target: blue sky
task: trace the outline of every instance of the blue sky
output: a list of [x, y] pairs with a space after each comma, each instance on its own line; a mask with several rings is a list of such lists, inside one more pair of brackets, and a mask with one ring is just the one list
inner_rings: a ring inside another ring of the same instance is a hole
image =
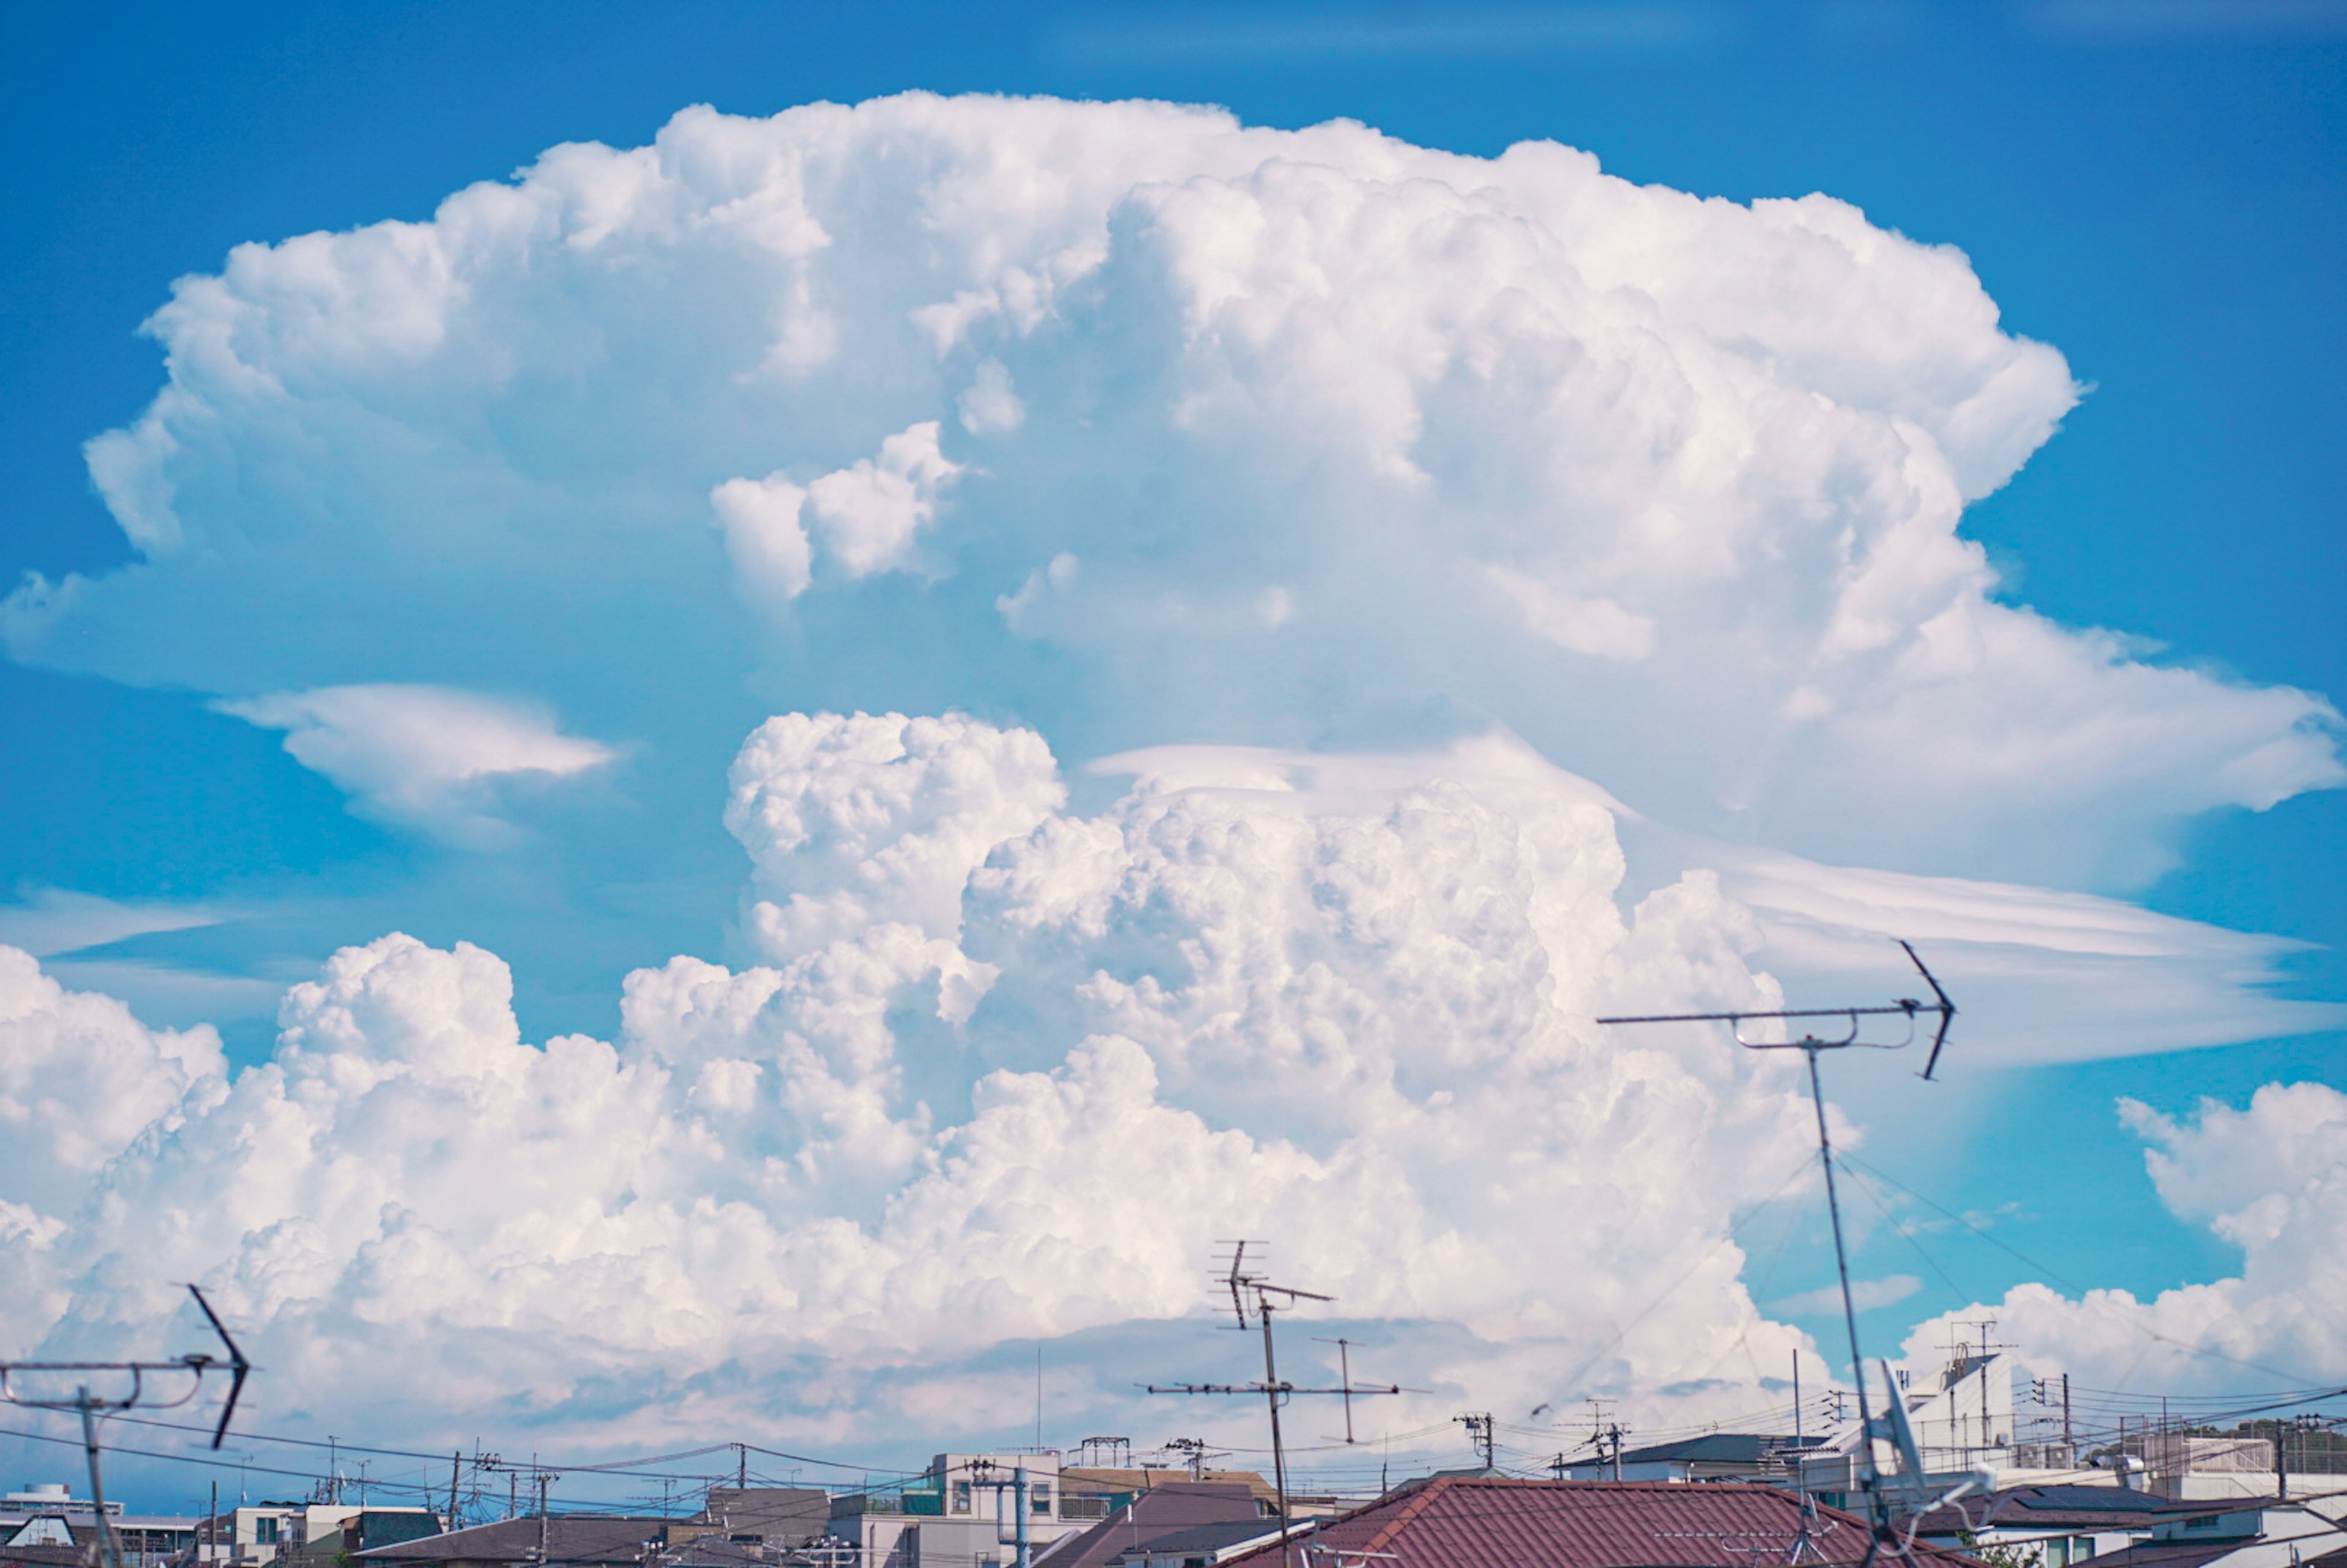
[[[2011, 334], [2053, 345], [2088, 390], [2009, 483], [1964, 508], [1963, 528], [2001, 575], [2000, 601], [2144, 641], [2140, 660], [2253, 687], [2347, 693], [2341, 550], [2342, 97], [2347, 9], [2080, 4], [2064, 5], [1133, 8], [500, 6], [58, 12], [12, 26], [5, 107], [18, 150], [5, 177], [18, 238], [0, 334], [14, 415], [0, 434], [8, 498], [0, 576], [109, 573], [134, 553], [87, 477], [81, 444], [135, 419], [162, 383], [159, 346], [135, 331], [182, 274], [218, 272], [233, 245], [430, 215], [451, 191], [508, 174], [567, 140], [639, 147], [688, 104], [745, 116], [917, 89], [1223, 104], [1248, 125], [1293, 129], [1347, 117], [1415, 146], [1486, 158], [1529, 138], [1587, 149], [1613, 176], [1738, 201], [1824, 191], [1904, 237], [1961, 249]], [[997, 635], [992, 593], [876, 579], [852, 614], [815, 594], [786, 632], [713, 615], [608, 670], [560, 642], [562, 620], [614, 613], [610, 579], [553, 569], [542, 601], [398, 600], [351, 567], [348, 645], [314, 600], [286, 615], [282, 640], [315, 651], [314, 673], [273, 641], [265, 598], [208, 628], [182, 597], [94, 653], [73, 632], [0, 671], [13, 757], [0, 784], [0, 884], [16, 890], [14, 932], [55, 932], [73, 894], [175, 912], [121, 939], [56, 949], [68, 984], [125, 996], [150, 1025], [218, 1023], [234, 1063], [270, 1052], [276, 996], [341, 948], [402, 929], [437, 948], [471, 940], [510, 962], [522, 1037], [615, 1032], [621, 977], [682, 952], [742, 962], [743, 847], [719, 820], [733, 748], [770, 712], [957, 707], [1050, 740], [1081, 811], [1106, 809], [1121, 785], [1076, 773], [1100, 754], [1175, 742], [1389, 751], [1454, 734], [1450, 714], [1358, 702], [1320, 728], [1193, 702], [1160, 730], [1079, 643]], [[2151, 1293], [2235, 1271], [2239, 1254], [2155, 1194], [2120, 1096], [2174, 1117], [2280, 1081], [2347, 1086], [2335, 1031], [2140, 1054], [2116, 1039], [2055, 1062], [2007, 1056], [1935, 1102], [1866, 1068], [1850, 1091], [1891, 1172], [2084, 1283]], [[1790, 810], [1756, 842], [1821, 859], [2118, 896], [2168, 916], [2309, 944], [2278, 958], [2289, 998], [2346, 1003], [2347, 800], [2312, 788], [2270, 808], [2150, 813], [2125, 846], [2065, 859], [2059, 838], [1840, 837]], [[476, 805], [502, 835], [374, 809], [217, 702], [368, 680], [513, 692], [558, 707], [562, 734], [609, 742], [615, 762]], [[1700, 822], [1563, 745], [1537, 719], [1512, 721], [1536, 749], [1682, 829], [1732, 842], [1734, 815]], [[1981, 1300], [2036, 1276], [2008, 1253], [1950, 1239], [1941, 1266]], [[1880, 1337], [1962, 1302], [1928, 1275], [1918, 1295], [1871, 1315]], [[767, 636], [733, 680], [677, 690], [680, 675]], [[1822, 1278], [1814, 1235], [1790, 1241], [1784, 1295]], [[507, 612], [550, 629], [518, 654], [478, 625]], [[824, 447], [839, 473], [905, 419]], [[1027, 568], [977, 544], [963, 579]], [[1870, 1269], [1912, 1273], [1912, 1255], [1881, 1236]]]

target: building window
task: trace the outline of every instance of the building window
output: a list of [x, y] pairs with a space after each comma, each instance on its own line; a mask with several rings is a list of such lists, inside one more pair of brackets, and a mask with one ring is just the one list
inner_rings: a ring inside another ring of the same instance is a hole
[[953, 1483], [952, 1501], [952, 1512], [958, 1514], [968, 1514], [971, 1510], [971, 1486], [968, 1481], [958, 1481]]
[[260, 1544], [276, 1544], [280, 1538], [280, 1520], [274, 1517], [261, 1516], [254, 1520], [254, 1542]]
[[1030, 1511], [1033, 1515], [1048, 1517], [1051, 1512], [1051, 1489], [1048, 1483], [1034, 1485], [1030, 1490]]

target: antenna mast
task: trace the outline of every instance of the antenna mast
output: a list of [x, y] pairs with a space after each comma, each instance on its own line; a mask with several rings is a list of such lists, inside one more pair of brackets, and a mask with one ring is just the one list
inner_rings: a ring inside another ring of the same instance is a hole
[[[104, 1414], [126, 1411], [144, 1403], [146, 1378], [150, 1374], [186, 1374], [190, 1378], [186, 1389], [176, 1398], [148, 1407], [166, 1409], [186, 1405], [197, 1396], [208, 1370], [223, 1366], [231, 1374], [231, 1384], [210, 1446], [220, 1449], [251, 1366], [196, 1285], [186, 1286], [227, 1353], [226, 1360], [202, 1352], [159, 1361], [0, 1362], [0, 1400], [23, 1408], [78, 1412], [82, 1431], [102, 1568], [121, 1568], [121, 1553], [104, 1498], [97, 1423]], [[28, 1394], [15, 1385], [18, 1375], [80, 1374], [73, 1396]], [[86, 1375], [103, 1372], [128, 1376], [128, 1392], [113, 1397], [92, 1393]]]
[[1275, 1463], [1275, 1495], [1284, 1568], [1293, 1562], [1289, 1511], [1280, 1409], [1289, 1397], [1296, 1394], [1345, 1396], [1348, 1406], [1352, 1395], [1399, 1395], [1401, 1387], [1355, 1385], [1347, 1375], [1341, 1388], [1300, 1388], [1277, 1378], [1272, 1320], [1276, 1311], [1291, 1308], [1297, 1300], [1332, 1301], [1332, 1296], [1272, 1283], [1266, 1276], [1245, 1270], [1247, 1248], [1264, 1246], [1260, 1241], [1235, 1240], [1226, 1275], [1220, 1276], [1228, 1290], [1238, 1329], [1260, 1328], [1266, 1371], [1262, 1380], [1248, 1384], [1180, 1383], [1145, 1386], [1150, 1394], [1207, 1395], [1262, 1395], [1266, 1400]]
[[[1610, 1017], [1594, 1020], [1604, 1026], [1674, 1022], [1727, 1022], [1737, 1045], [1748, 1050], [1798, 1050], [1803, 1052], [1813, 1102], [1860, 1429], [1860, 1484], [1868, 1498], [1873, 1533], [1861, 1568], [1869, 1568], [1882, 1546], [1901, 1550], [1874, 1457], [1876, 1425], [1870, 1408], [1864, 1363], [1856, 1318], [1829, 1130], [1822, 1095], [1819, 1060], [1821, 1051], [1854, 1048], [1897, 1050], [1914, 1042], [1921, 1019], [1937, 1019], [1922, 1078], [1932, 1081], [1956, 1011], [1956, 1007], [1908, 941], [1897, 942], [1931, 990], [1932, 1002], [1903, 997], [1888, 1004], [1836, 1008]], [[1746, 1039], [1741, 1026], [1747, 1021], [1821, 1020], [1846, 1019], [1847, 1031], [1829, 1039], [1804, 1026], [1799, 1039], [1768, 1040]], [[1905, 1037], [1895, 1041], [1861, 1039], [1864, 1018], [1903, 1017], [1908, 1024]], [[1892, 1403], [1891, 1418], [1895, 1430], [1905, 1430], [1905, 1412], [1895, 1383], [1887, 1383], [1886, 1396]], [[1920, 1489], [1927, 1485], [1919, 1466], [1913, 1483]]]

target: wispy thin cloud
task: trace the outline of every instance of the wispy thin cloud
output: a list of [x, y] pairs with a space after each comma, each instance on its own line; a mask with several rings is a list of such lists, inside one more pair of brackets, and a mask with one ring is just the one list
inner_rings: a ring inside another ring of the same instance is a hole
[[[1850, 1286], [1851, 1304], [1861, 1312], [1898, 1304], [1921, 1290], [1921, 1279], [1911, 1275], [1894, 1275], [1876, 1279], [1853, 1281]], [[1826, 1286], [1781, 1297], [1769, 1304], [1774, 1311], [1797, 1316], [1839, 1311], [1842, 1301], [1837, 1286]]]
[[0, 941], [43, 958], [103, 947], [140, 936], [195, 928], [217, 924], [223, 917], [202, 905], [151, 901], [120, 902], [84, 892], [46, 886], [27, 886], [20, 889], [18, 902], [0, 906]]

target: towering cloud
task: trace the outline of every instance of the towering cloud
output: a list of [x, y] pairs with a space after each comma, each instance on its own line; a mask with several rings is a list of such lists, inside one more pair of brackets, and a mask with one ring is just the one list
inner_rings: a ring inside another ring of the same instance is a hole
[[[686, 956], [628, 977], [616, 1040], [522, 1040], [505, 964], [469, 944], [441, 951], [398, 934], [343, 951], [285, 997], [272, 1059], [231, 1076], [211, 1038], [147, 1031], [117, 1002], [64, 992], [24, 955], [0, 949], [0, 1112], [30, 1131], [0, 1173], [13, 1288], [0, 1304], [5, 1348], [81, 1347], [153, 1325], [179, 1277], [202, 1280], [266, 1357], [282, 1419], [320, 1387], [375, 1430], [440, 1440], [495, 1414], [580, 1443], [722, 1419], [778, 1435], [982, 1433], [1005, 1412], [968, 1389], [1002, 1341], [1081, 1335], [1062, 1414], [1125, 1420], [1153, 1323], [1211, 1308], [1202, 1268], [1218, 1237], [1256, 1235], [1354, 1321], [1381, 1323], [1386, 1363], [1424, 1390], [1394, 1413], [1402, 1429], [1470, 1401], [1556, 1401], [1604, 1388], [1650, 1424], [1764, 1405], [1802, 1338], [1749, 1299], [1736, 1227], [1753, 1202], [1804, 1193], [1816, 1163], [1794, 1064], [1704, 1030], [1611, 1035], [1590, 1021], [1606, 1009], [1775, 1005], [1778, 989], [1747, 962], [1760, 928], [1701, 871], [1620, 907], [1624, 865], [1607, 797], [1505, 739], [1413, 757], [1345, 757], [1191, 746], [1120, 758], [1132, 785], [1097, 815], [1073, 813], [1041, 739], [962, 717], [794, 715], [763, 725], [737, 757], [728, 822], [754, 865], [746, 923], [771, 961], [735, 970]], [[2076, 1305], [2027, 1286], [2002, 1307], [2008, 1334], [2080, 1369], [2124, 1355], [2131, 1333], [2335, 1370], [2347, 1352], [2322, 1326], [2338, 1272], [2341, 1095], [2306, 1084], [2175, 1123], [2134, 1106], [2163, 1195], [2248, 1250], [2245, 1276], [2140, 1304], [2106, 1292]]]
[[[1749, 1388], [1752, 1365], [1780, 1366], [1794, 1338], [1747, 1299], [1728, 1225], [1740, 1194], [1784, 1190], [1805, 1169], [1805, 1109], [1782, 1067], [1703, 1038], [1621, 1045], [1587, 1022], [1597, 1005], [1664, 997], [1751, 1002], [1775, 994], [1738, 958], [1750, 924], [1699, 876], [1616, 910], [1622, 861], [1604, 804], [1517, 747], [1482, 747], [1404, 770], [1248, 753], [1163, 754], [1102, 815], [1071, 815], [1040, 740], [965, 719], [790, 715], [766, 724], [742, 751], [730, 820], [758, 871], [776, 960], [739, 973], [686, 957], [630, 977], [618, 1040], [521, 1040], [504, 964], [472, 946], [442, 952], [399, 935], [344, 951], [285, 997], [273, 1058], [231, 1078], [209, 1039], [149, 1035], [118, 1004], [62, 993], [20, 955], [0, 1053], [10, 1107], [51, 1101], [70, 1032], [74, 1100], [111, 1106], [114, 1121], [7, 1169], [5, 1198], [29, 1288], [7, 1298], [10, 1346], [82, 1341], [167, 1307], [171, 1278], [200, 1278], [251, 1332], [282, 1390], [326, 1386], [388, 1424], [469, 1419], [509, 1399], [570, 1431], [730, 1366], [744, 1379], [732, 1413], [804, 1431], [887, 1373], [935, 1382], [1002, 1339], [1138, 1325], [1207, 1306], [1201, 1272], [1216, 1236], [1255, 1234], [1356, 1317], [1429, 1323], [1392, 1352], [1455, 1395], [1504, 1376], [1560, 1394], [1577, 1364], [1608, 1386]], [[1091, 1403], [1113, 1408], [1133, 1376], [1109, 1338]], [[410, 1407], [418, 1365], [432, 1368], [434, 1413]]]
[[2066, 1370], [2092, 1386], [2237, 1389], [2245, 1383], [2292, 1388], [2337, 1379], [2347, 1367], [2347, 1337], [2336, 1307], [2347, 1287], [2347, 1094], [2318, 1081], [2264, 1085], [2242, 1109], [2207, 1100], [2187, 1119], [2166, 1117], [2136, 1102], [2121, 1102], [2121, 1118], [2147, 1141], [2147, 1168], [2164, 1203], [2178, 1219], [2201, 1225], [2241, 1254], [2241, 1272], [2233, 1277], [2178, 1286], [2143, 1301], [2127, 1291], [2034, 1284], [2015, 1287], [1998, 1305], [1968, 1307], [1917, 1327], [1906, 1344], [1910, 1358], [1928, 1364], [1949, 1341], [1950, 1325], [1989, 1311], [2024, 1357], [2040, 1366]]
[[1086, 753], [1174, 739], [1416, 741], [1501, 721], [1549, 753], [1683, 825], [1911, 870], [2122, 883], [2157, 866], [2178, 815], [2337, 784], [2336, 713], [2307, 692], [2245, 687], [2009, 606], [1958, 518], [2045, 441], [2076, 394], [2056, 352], [2006, 334], [1961, 253], [1888, 233], [1825, 196], [1736, 205], [1607, 178], [1586, 154], [1535, 143], [1485, 160], [1422, 150], [1346, 122], [1275, 133], [1204, 108], [911, 96], [751, 120], [688, 109], [646, 148], [557, 147], [517, 178], [452, 195], [431, 220], [238, 248], [220, 275], [183, 280], [149, 327], [169, 351], [170, 384], [139, 421], [90, 444], [91, 472], [144, 560], [107, 579], [27, 582], [7, 603], [5, 632], [20, 656], [239, 698], [383, 680], [538, 692], [599, 728], [752, 673], [787, 704], [991, 706], [1011, 676], [1061, 743]]
[[[2077, 974], [2170, 970], [2171, 1030], [2237, 1038], [2307, 1016], [2238, 1006], [2277, 948], [2084, 897], [2156, 869], [2179, 818], [2340, 784], [2337, 712], [2312, 693], [2248, 686], [2009, 604], [1959, 519], [2048, 438], [2077, 394], [2056, 352], [2008, 334], [1961, 253], [1887, 232], [1825, 196], [1741, 205], [1628, 184], [1553, 144], [1461, 159], [1343, 123], [1269, 132], [1204, 108], [912, 96], [752, 120], [688, 109], [643, 149], [566, 145], [410, 222], [241, 247], [154, 316], [170, 380], [140, 418], [90, 443], [90, 472], [141, 559], [110, 576], [25, 582], [0, 610], [18, 658], [212, 693], [376, 815], [490, 848], [517, 787], [612, 764], [636, 799], [716, 801], [752, 864], [732, 968], [688, 956], [629, 975], [614, 1038], [525, 1040], [497, 957], [395, 935], [343, 950], [285, 998], [271, 1059], [231, 1075], [208, 1034], [163, 1035], [0, 954], [0, 1112], [46, 1139], [0, 1164], [4, 1348], [90, 1342], [152, 1322], [176, 1276], [211, 1284], [286, 1391], [324, 1388], [386, 1429], [464, 1439], [490, 1409], [581, 1439], [723, 1419], [777, 1433], [982, 1428], [985, 1358], [1008, 1339], [1077, 1336], [1085, 1411], [1120, 1411], [1152, 1325], [1200, 1307], [1213, 1238], [1245, 1234], [1389, 1334], [1396, 1368], [1445, 1418], [1462, 1399], [1620, 1390], [1674, 1418], [1743, 1409], [1799, 1342], [1747, 1298], [1734, 1214], [1803, 1182], [1814, 1156], [1789, 1066], [1706, 1033], [1606, 1038], [1597, 1012], [1775, 1000], [1763, 941], [1836, 968], [1890, 908], [2051, 989]], [[2236, 1348], [2343, 1369], [2301, 1312], [2338, 1268], [2327, 1101], [2301, 1087], [2172, 1124], [2138, 1112], [2169, 1199], [2246, 1248], [2242, 1280], [2196, 1288], [2247, 1323]], [[2118, 1305], [2020, 1293], [2004, 1321], [2050, 1345], [2097, 1312], [2207, 1327], [2202, 1295]], [[1673, 841], [1626, 899], [1620, 829]], [[2223, 1146], [2264, 1146], [2256, 1181], [2224, 1178]], [[108, 1106], [70, 1130], [44, 1107]]]

